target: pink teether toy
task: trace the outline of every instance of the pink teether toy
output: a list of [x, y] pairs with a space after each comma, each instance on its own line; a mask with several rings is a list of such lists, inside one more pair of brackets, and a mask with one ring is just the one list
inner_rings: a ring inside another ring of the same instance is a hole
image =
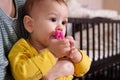
[[65, 38], [63, 32], [59, 30], [55, 30], [55, 39], [59, 39], [57, 40], [61, 39], [64, 39]]

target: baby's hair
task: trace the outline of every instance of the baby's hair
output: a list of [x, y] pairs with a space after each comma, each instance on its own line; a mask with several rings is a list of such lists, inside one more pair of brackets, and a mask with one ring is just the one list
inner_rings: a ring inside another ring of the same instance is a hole
[[[46, 0], [26, 0], [23, 10], [24, 10], [24, 15], [30, 15], [30, 11], [31, 11], [33, 6], [38, 3]], [[66, 0], [52, 0], [50, 1], [55, 1], [59, 3], [59, 4], [63, 3], [67, 6]]]

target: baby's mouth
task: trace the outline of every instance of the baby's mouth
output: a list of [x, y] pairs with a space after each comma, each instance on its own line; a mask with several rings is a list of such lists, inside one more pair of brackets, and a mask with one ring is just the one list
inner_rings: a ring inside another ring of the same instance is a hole
[[51, 39], [55, 39], [55, 35], [51, 35], [50, 38]]

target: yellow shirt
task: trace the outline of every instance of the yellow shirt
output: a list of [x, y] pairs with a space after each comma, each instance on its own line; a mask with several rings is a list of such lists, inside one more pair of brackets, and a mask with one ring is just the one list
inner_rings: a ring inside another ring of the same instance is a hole
[[[25, 39], [20, 39], [13, 47], [10, 52], [8, 56], [10, 62], [11, 68], [12, 73], [15, 79], [16, 80], [38, 80], [42, 78], [56, 63], [55, 57], [53, 55], [48, 49], [44, 49], [40, 54], [28, 43], [27, 42]], [[74, 76], [75, 76], [79, 77], [84, 75], [87, 71], [88, 73], [89, 67], [90, 69], [91, 62], [88, 56], [81, 51], [80, 51], [82, 55], [82, 59], [79, 63], [75, 64], [74, 65], [75, 69]], [[58, 80], [72, 80], [72, 75], [68, 76], [67, 76], [56, 79]]]

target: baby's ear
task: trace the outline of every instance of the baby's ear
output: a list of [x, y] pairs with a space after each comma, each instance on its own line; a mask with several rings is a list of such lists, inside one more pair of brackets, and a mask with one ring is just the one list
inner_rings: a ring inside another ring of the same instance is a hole
[[23, 23], [26, 30], [30, 33], [34, 32], [33, 31], [33, 20], [30, 16], [26, 15], [25, 17], [24, 15]]

